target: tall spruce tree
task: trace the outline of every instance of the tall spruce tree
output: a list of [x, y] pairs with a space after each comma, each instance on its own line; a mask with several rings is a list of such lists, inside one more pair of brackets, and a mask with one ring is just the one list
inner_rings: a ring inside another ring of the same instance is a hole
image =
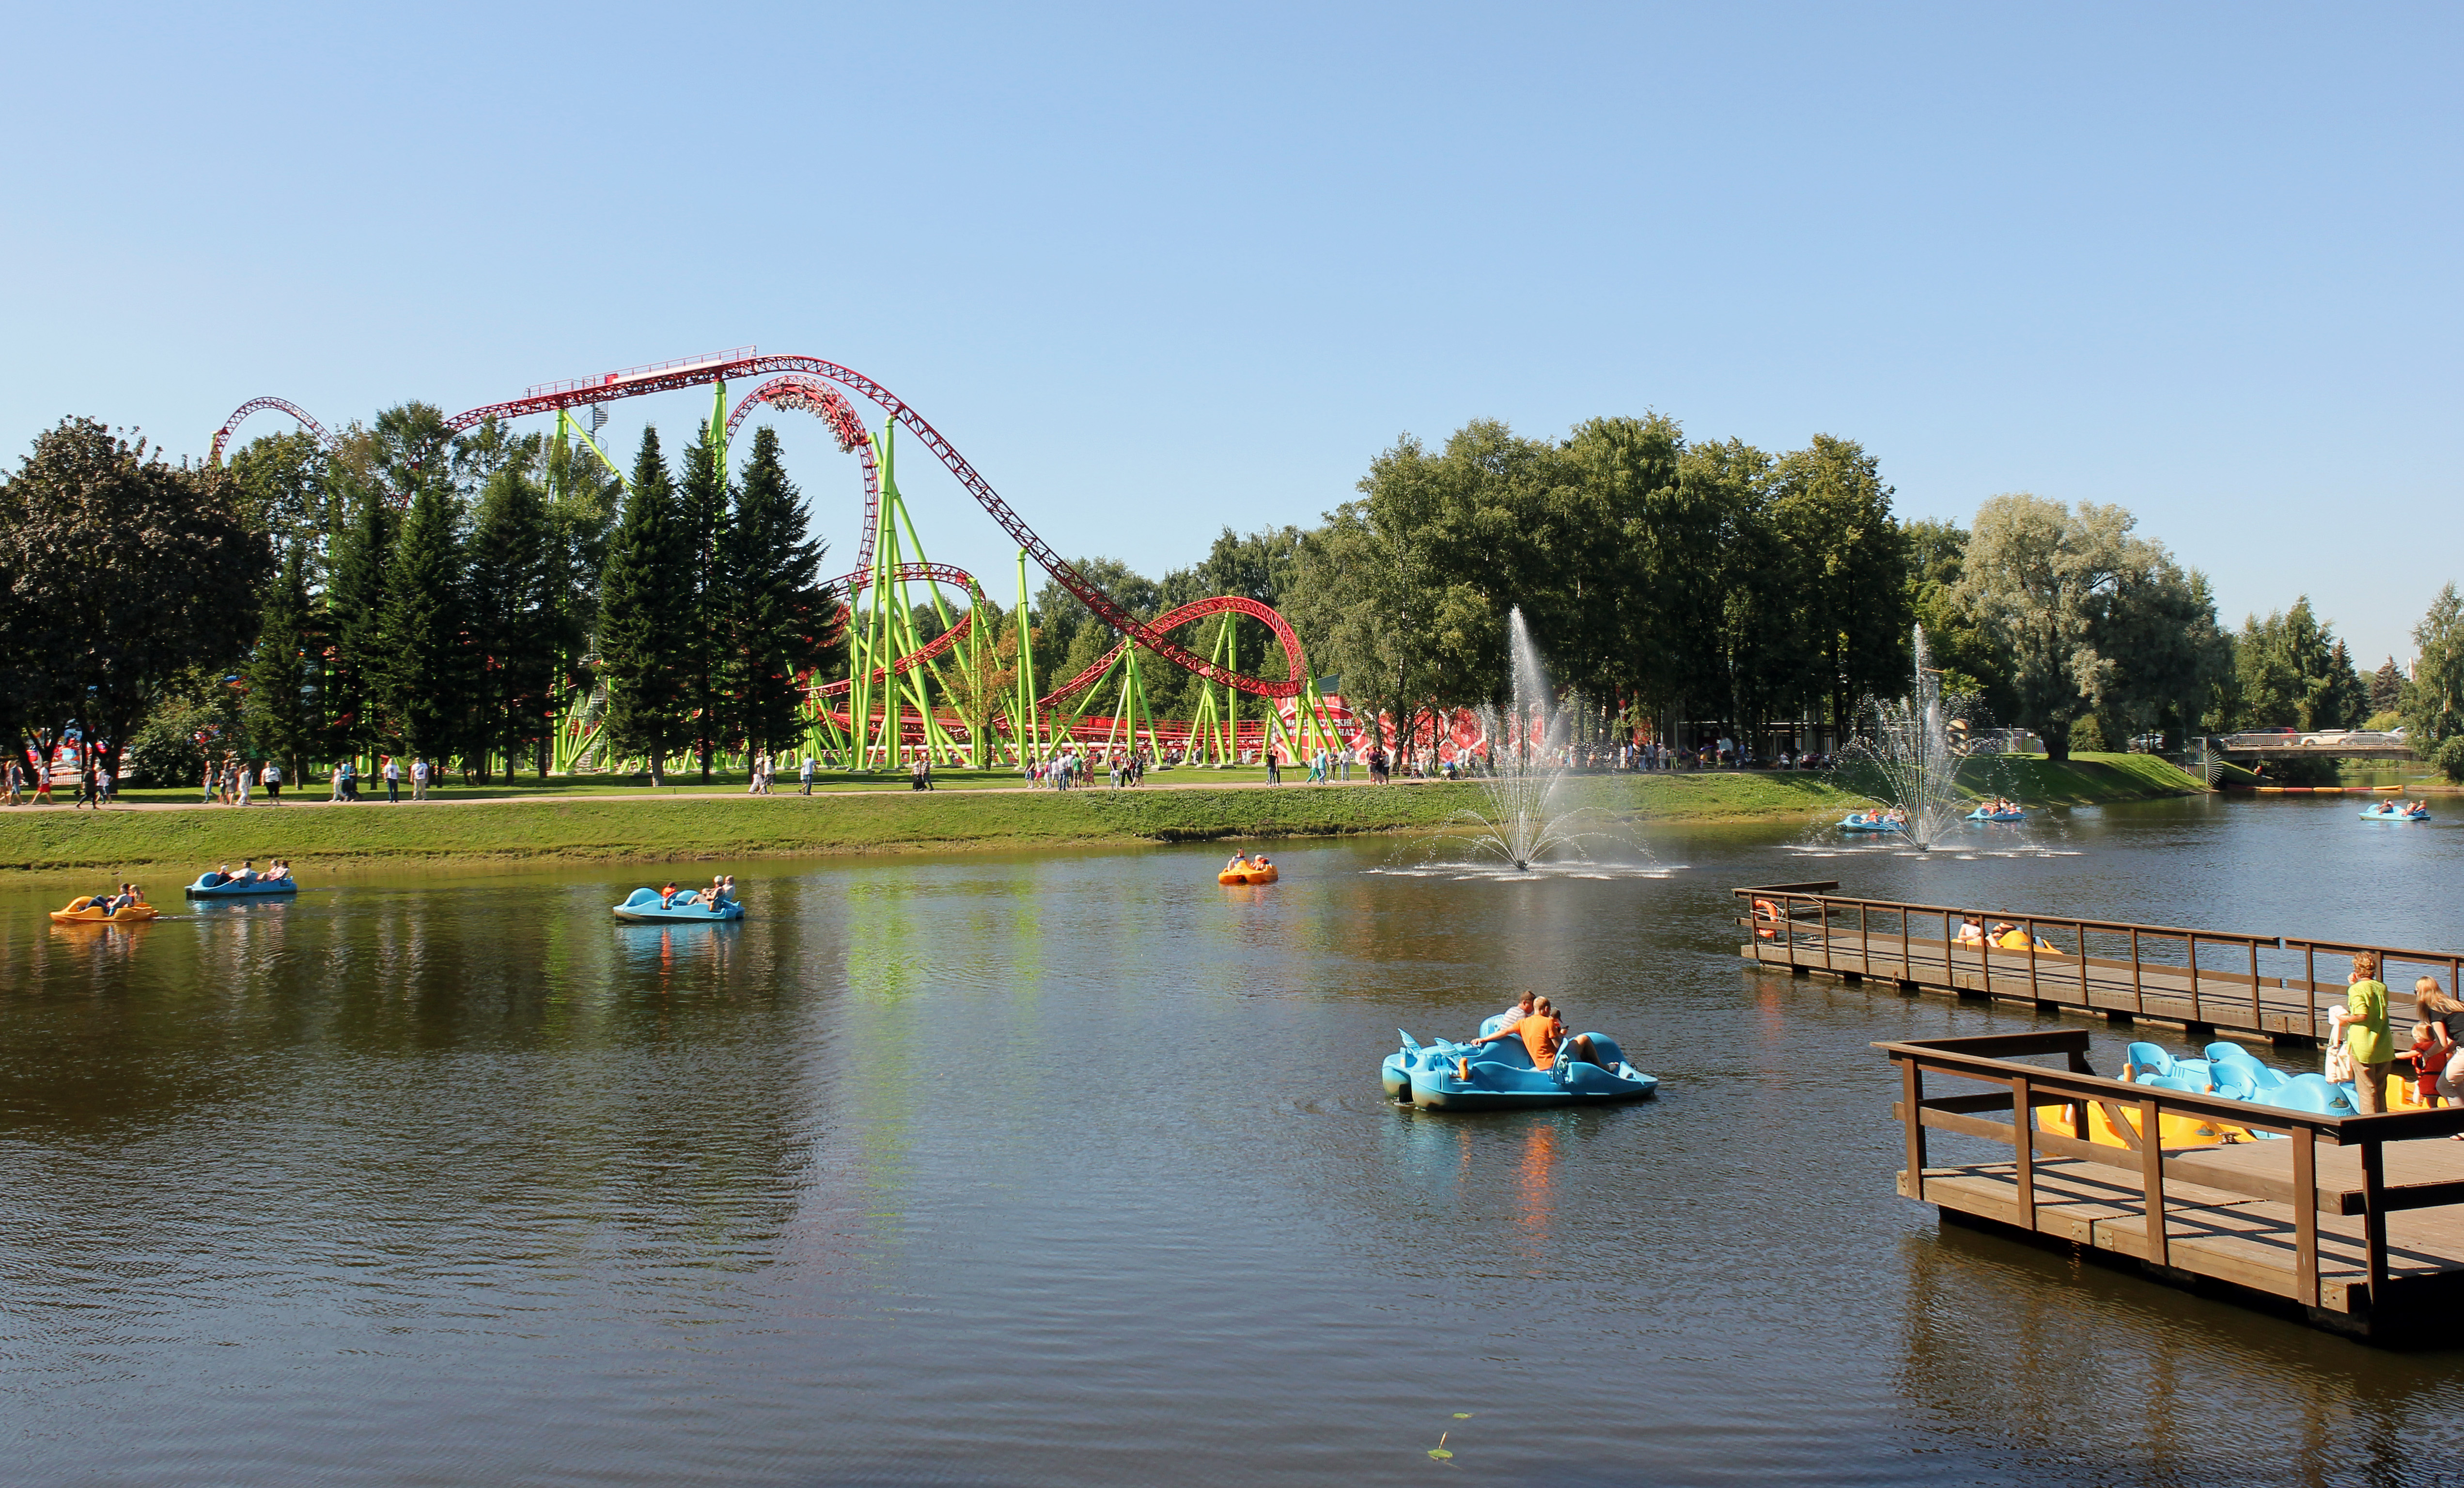
[[726, 533], [727, 549], [722, 566], [730, 577], [729, 664], [724, 680], [746, 746], [775, 751], [799, 738], [800, 675], [811, 671], [838, 641], [839, 597], [820, 576], [825, 544], [808, 535], [809, 517], [797, 487], [785, 477], [776, 432], [767, 425], [758, 429]]
[[299, 781], [302, 757], [315, 747], [319, 735], [312, 612], [304, 562], [305, 544], [295, 544], [285, 551], [281, 569], [266, 589], [256, 642], [246, 668], [247, 694], [243, 705], [243, 718], [251, 744], [259, 756], [281, 763], [293, 783]]
[[402, 748], [410, 758], [437, 761], [466, 738], [471, 703], [465, 555], [458, 531], [458, 502], [447, 478], [431, 466], [417, 474], [414, 493], [396, 544], [381, 627], [383, 695]]
[[605, 731], [617, 747], [647, 754], [652, 785], [664, 786], [664, 759], [688, 736], [689, 681], [683, 646], [691, 620], [690, 550], [683, 538], [675, 496], [654, 429], [646, 427], [620, 522], [608, 544], [600, 593], [599, 654], [607, 695]]
[[350, 518], [335, 544], [324, 586], [324, 632], [330, 638], [330, 655], [319, 684], [324, 726], [323, 756], [337, 761], [374, 747], [389, 733], [384, 722], [383, 677], [385, 655], [382, 633], [397, 522], [393, 511], [373, 483], [355, 483], [350, 495]]
[[688, 702], [693, 714], [693, 735], [701, 781], [711, 780], [714, 751], [734, 742], [739, 733], [736, 710], [724, 685], [728, 660], [722, 643], [734, 601], [735, 576], [728, 571], [728, 559], [736, 547], [729, 538], [729, 479], [710, 425], [704, 424], [685, 455], [677, 481], [681, 534], [690, 567], [686, 576], [689, 605], [684, 630]]
[[473, 737], [478, 778], [489, 779], [491, 755], [501, 754], [510, 778], [524, 754], [544, 740], [558, 677], [557, 599], [552, 566], [553, 530], [545, 505], [522, 460], [502, 463], [487, 482], [472, 535], [470, 564], [470, 613], [475, 660]]

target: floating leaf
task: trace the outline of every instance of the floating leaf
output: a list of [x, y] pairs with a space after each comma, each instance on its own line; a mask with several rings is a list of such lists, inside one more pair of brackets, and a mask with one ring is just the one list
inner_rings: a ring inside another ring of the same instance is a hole
[[1433, 1459], [1443, 1460], [1449, 1459], [1454, 1455], [1449, 1450], [1442, 1448], [1434, 1448], [1429, 1450], [1428, 1454]]
[[1454, 1419], [1468, 1419], [1472, 1417], [1472, 1413], [1468, 1412], [1456, 1412], [1452, 1414]]

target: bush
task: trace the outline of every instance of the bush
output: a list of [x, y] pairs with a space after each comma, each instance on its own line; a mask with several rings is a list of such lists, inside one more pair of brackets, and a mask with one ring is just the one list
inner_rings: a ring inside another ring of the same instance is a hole
[[240, 736], [236, 707], [237, 696], [217, 676], [197, 677], [166, 696], [130, 738], [121, 755], [123, 779], [152, 787], [179, 786], [199, 781], [206, 759], [197, 737], [202, 734], [219, 741], [236, 741]]
[[2451, 783], [2464, 783], [2464, 734], [2445, 740], [2431, 755], [2430, 763]]
[[2389, 710], [2373, 714], [2361, 725], [2365, 731], [2390, 732], [2402, 725], [2404, 718], [2399, 711]]

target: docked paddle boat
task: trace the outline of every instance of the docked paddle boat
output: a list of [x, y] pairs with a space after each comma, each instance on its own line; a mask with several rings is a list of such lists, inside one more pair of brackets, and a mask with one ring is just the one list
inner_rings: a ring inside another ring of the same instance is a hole
[[2017, 823], [2025, 820], [2024, 809], [2013, 809], [1996, 811], [1981, 806], [1968, 813], [1967, 819], [1971, 821], [2004, 823]]
[[[1381, 1063], [1381, 1082], [1388, 1096], [1424, 1109], [1468, 1111], [1600, 1104], [1647, 1099], [1657, 1093], [1658, 1078], [1633, 1069], [1615, 1041], [1600, 1033], [1589, 1033], [1594, 1051], [1614, 1062], [1610, 1067], [1560, 1055], [1551, 1070], [1538, 1070], [1519, 1037], [1476, 1046], [1441, 1040], [1425, 1047], [1398, 1029], [1403, 1047]], [[1483, 1035], [1496, 1032], [1506, 1022], [1502, 1013], [1483, 1024]]]
[[1894, 833], [1904, 831], [1904, 823], [1881, 812], [1857, 811], [1850, 814], [1837, 823], [1837, 830], [1846, 833]]
[[2407, 809], [2400, 809], [2393, 803], [2383, 803], [2359, 811], [2360, 819], [2382, 821], [2429, 821], [2431, 817], [2426, 805], [2413, 806]]
[[623, 902], [611, 907], [616, 919], [629, 922], [688, 922], [710, 923], [738, 921], [743, 918], [743, 905], [735, 899], [725, 899], [715, 906], [680, 890], [671, 903], [662, 906], [660, 890], [639, 887]]
[[1269, 884], [1279, 880], [1279, 869], [1269, 861], [1239, 869], [1226, 869], [1218, 874], [1218, 883], [1226, 885], [1248, 884]]
[[153, 905], [142, 901], [114, 910], [107, 907], [109, 899], [99, 897], [81, 896], [73, 899], [62, 909], [48, 912], [50, 918], [55, 923], [71, 924], [140, 923], [155, 920], [159, 912]]
[[273, 879], [260, 877], [245, 880], [223, 877], [219, 873], [209, 871], [193, 883], [186, 886], [184, 892], [188, 899], [251, 898], [295, 895], [297, 891], [297, 880], [288, 877]]

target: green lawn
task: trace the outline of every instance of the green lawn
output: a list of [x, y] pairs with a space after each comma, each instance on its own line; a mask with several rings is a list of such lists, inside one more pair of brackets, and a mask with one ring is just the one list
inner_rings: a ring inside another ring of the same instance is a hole
[[[472, 800], [481, 792], [441, 792], [444, 803], [357, 806], [83, 811], [61, 808], [0, 810], [0, 870], [121, 869], [184, 879], [219, 861], [284, 855], [302, 867], [360, 860], [560, 859], [689, 861], [765, 856], [1316, 835], [1437, 829], [1483, 798], [1477, 786], [1429, 783], [1328, 788], [1290, 782], [1278, 788], [1167, 788], [1182, 780], [1260, 779], [1255, 771], [1169, 771], [1145, 789], [990, 792], [1007, 774], [942, 778], [951, 788], [920, 793], [897, 789], [745, 797], [741, 784], [631, 790], [624, 800], [587, 799], [626, 789], [589, 777], [529, 799]], [[1855, 804], [1817, 774], [1715, 772], [1579, 777], [1570, 785], [1570, 801], [1628, 821], [1707, 821], [1798, 816]], [[2033, 803], [2062, 804], [2179, 793], [2198, 788], [2189, 777], [2146, 756], [2085, 756], [2060, 766], [2037, 759], [2004, 762], [1995, 784]]]

